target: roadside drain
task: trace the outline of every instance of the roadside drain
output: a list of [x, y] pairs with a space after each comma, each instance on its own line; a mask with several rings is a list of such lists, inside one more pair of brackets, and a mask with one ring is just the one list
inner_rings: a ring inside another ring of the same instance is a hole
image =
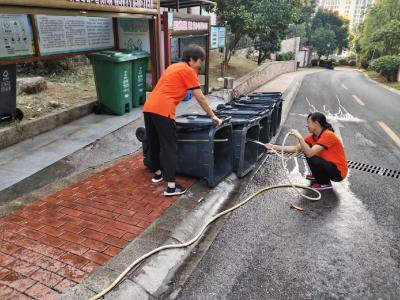
[[[400, 171], [372, 165], [364, 163], [356, 162], [349, 160], [348, 161], [348, 166], [349, 168], [377, 175], [394, 178], [399, 179], [400, 177]], [[300, 159], [305, 159], [305, 157], [304, 153], [299, 153], [295, 156]]]

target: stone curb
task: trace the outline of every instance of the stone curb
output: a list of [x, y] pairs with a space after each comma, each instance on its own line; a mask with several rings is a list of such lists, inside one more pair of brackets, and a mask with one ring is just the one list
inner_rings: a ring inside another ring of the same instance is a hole
[[97, 101], [98, 100], [93, 100], [87, 103], [80, 104], [69, 109], [66, 109], [62, 111], [58, 111], [48, 115], [46, 115], [34, 120], [22, 121], [19, 126], [0, 128], [0, 149], [5, 148], [48, 131], [82, 117], [91, 113]]
[[367, 78], [367, 80], [380, 86], [383, 88], [384, 88], [390, 91], [399, 95], [400, 95], [400, 90], [395, 89], [391, 87], [387, 86], [386, 85], [376, 81], [372, 79], [364, 72], [358, 71], [361, 73]]

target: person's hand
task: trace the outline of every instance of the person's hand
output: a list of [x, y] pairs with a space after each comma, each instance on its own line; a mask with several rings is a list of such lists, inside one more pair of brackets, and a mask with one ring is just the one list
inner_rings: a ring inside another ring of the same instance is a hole
[[214, 114], [211, 118], [218, 126], [222, 124], [223, 121], [215, 115]]
[[298, 140], [299, 138], [299, 140], [303, 138], [301, 134], [300, 134], [298, 130], [294, 129], [292, 129], [289, 131], [291, 135], [294, 135]]
[[268, 143], [264, 145], [267, 150], [273, 150], [273, 144], [269, 143]]

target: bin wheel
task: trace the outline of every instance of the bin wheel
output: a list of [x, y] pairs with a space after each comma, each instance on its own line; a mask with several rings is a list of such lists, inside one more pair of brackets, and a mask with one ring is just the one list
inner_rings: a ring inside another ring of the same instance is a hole
[[218, 106], [217, 104], [217, 110], [221, 110], [226, 108], [227, 107], [223, 104], [219, 104]]
[[21, 109], [17, 108], [16, 107], [16, 111], [15, 118], [19, 120], [20, 121], [23, 119], [24, 115], [23, 111]]
[[146, 131], [144, 127], [141, 127], [137, 128], [136, 132], [136, 136], [137, 138], [140, 142], [144, 142], [146, 139]]

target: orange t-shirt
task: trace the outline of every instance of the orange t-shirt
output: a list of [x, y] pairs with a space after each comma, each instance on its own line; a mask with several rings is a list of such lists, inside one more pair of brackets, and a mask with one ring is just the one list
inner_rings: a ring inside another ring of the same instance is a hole
[[191, 90], [200, 88], [200, 84], [195, 71], [185, 62], [180, 62], [171, 65], [166, 69], [153, 91], [145, 102], [143, 111], [152, 113], [167, 117], [172, 119], [176, 119], [176, 107], [184, 98], [188, 90]]
[[343, 146], [341, 142], [337, 136], [330, 130], [324, 130], [316, 140], [313, 135], [310, 135], [305, 138], [305, 142], [312, 147], [316, 144], [321, 145], [324, 149], [317, 154], [316, 155], [330, 162], [334, 163], [337, 167], [343, 179], [347, 176], [348, 172], [348, 167], [346, 158]]

